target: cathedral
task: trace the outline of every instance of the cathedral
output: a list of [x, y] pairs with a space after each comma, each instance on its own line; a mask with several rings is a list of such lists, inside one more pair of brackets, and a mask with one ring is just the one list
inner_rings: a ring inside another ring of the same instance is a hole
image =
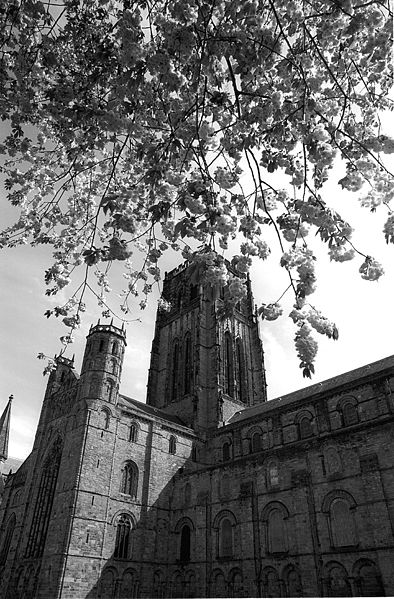
[[[0, 597], [7, 599], [103, 599], [209, 597], [337, 597], [394, 595], [394, 357], [390, 357], [267, 402], [263, 351], [250, 283], [246, 280], [247, 294], [230, 315], [223, 310], [228, 288], [217, 298], [209, 285], [196, 284], [189, 265], [184, 264], [165, 275], [163, 295], [172, 305], [170, 312], [158, 311], [151, 354], [146, 404], [122, 394], [120, 386], [126, 335], [123, 328], [99, 323], [89, 330], [80, 374], [70, 359], [58, 356], [56, 369], [50, 374], [32, 452], [15, 473], [6, 476], [0, 508]], [[6, 454], [9, 420], [9, 405], [0, 421], [0, 458]]]

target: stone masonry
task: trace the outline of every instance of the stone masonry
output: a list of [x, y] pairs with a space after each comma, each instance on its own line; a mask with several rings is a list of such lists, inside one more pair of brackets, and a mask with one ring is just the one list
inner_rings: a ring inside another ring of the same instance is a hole
[[173, 306], [169, 313], [158, 313], [152, 349], [146, 405], [119, 393], [126, 337], [123, 329], [99, 323], [89, 331], [80, 375], [71, 360], [61, 357], [49, 378], [32, 452], [16, 473], [8, 476], [0, 509], [0, 597], [7, 599], [52, 599], [162, 597], [300, 597], [394, 595], [394, 356], [271, 401], [267, 401], [263, 354], [249, 280], [245, 282], [248, 294], [231, 315], [222, 314], [226, 288], [220, 297], [194, 280], [191, 267], [184, 265], [165, 275], [164, 294]]

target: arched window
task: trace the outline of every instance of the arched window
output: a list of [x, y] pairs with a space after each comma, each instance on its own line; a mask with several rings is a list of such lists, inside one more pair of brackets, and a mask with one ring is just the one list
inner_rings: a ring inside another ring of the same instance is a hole
[[304, 416], [299, 420], [298, 426], [299, 424], [299, 433], [300, 439], [304, 439], [313, 436], [313, 431], [310, 417]]
[[252, 434], [251, 441], [251, 451], [253, 452], [257, 452], [261, 450], [262, 448], [262, 441], [260, 432], [257, 431]]
[[184, 595], [183, 588], [183, 582], [182, 577], [180, 573], [176, 573], [174, 576], [172, 584], [172, 592], [170, 596], [173, 598], [178, 599], [183, 599]]
[[284, 517], [284, 511], [277, 508], [269, 510], [267, 526], [268, 548], [269, 553], [282, 553], [288, 551], [287, 540], [287, 536], [286, 523]]
[[169, 453], [172, 454], [176, 454], [176, 438], [173, 436], [171, 436], [169, 440]]
[[355, 565], [356, 574], [356, 584], [359, 595], [363, 597], [382, 596], [384, 595], [384, 591], [380, 574], [375, 564], [369, 560], [363, 560]]
[[267, 472], [267, 481], [268, 485], [270, 488], [278, 486], [280, 481], [279, 476], [279, 471], [278, 467], [276, 463], [271, 463], [268, 465]]
[[132, 423], [131, 423], [129, 431], [129, 441], [132, 442], [137, 442], [138, 438], [138, 429], [139, 429], [138, 425], [134, 422]]
[[119, 518], [117, 523], [114, 556], [114, 558], [121, 559], [126, 559], [130, 557], [130, 549], [131, 531], [132, 525], [129, 516], [126, 514], [122, 514]]
[[238, 598], [243, 596], [243, 580], [241, 572], [237, 570], [230, 572], [229, 579], [229, 597], [234, 598]]
[[98, 351], [101, 352], [103, 352], [104, 351], [105, 341], [104, 339], [100, 339], [99, 343], [99, 347]]
[[224, 358], [225, 370], [225, 386], [224, 390], [227, 395], [233, 397], [234, 393], [234, 379], [233, 356], [233, 347], [231, 334], [227, 331], [225, 334], [224, 352], [225, 354]]
[[185, 574], [185, 587], [184, 596], [188, 598], [195, 597], [196, 595], [196, 578], [194, 573], [193, 572], [189, 572]]
[[288, 572], [286, 578], [287, 593], [287, 597], [303, 597], [303, 593], [300, 576], [297, 570], [292, 567]]
[[351, 588], [346, 570], [342, 565], [334, 562], [329, 566], [328, 585], [328, 593], [330, 597], [348, 597], [352, 596]]
[[180, 561], [184, 563], [190, 561], [190, 555], [191, 535], [191, 531], [190, 526], [186, 524], [181, 528], [180, 547]]
[[126, 570], [123, 574], [120, 586], [119, 595], [119, 599], [133, 599], [139, 596], [139, 583], [137, 573], [133, 570]]
[[176, 339], [173, 344], [172, 357], [171, 385], [171, 401], [175, 401], [178, 396], [178, 388], [179, 366], [179, 343]]
[[263, 573], [263, 597], [281, 597], [281, 592], [278, 574], [274, 568], [267, 568]]
[[16, 518], [15, 514], [12, 514], [8, 522], [5, 533], [3, 542], [1, 547], [0, 556], [0, 566], [6, 563], [14, 531], [16, 523]]
[[112, 355], [117, 355], [118, 353], [118, 344], [117, 342], [113, 342], [111, 351]]
[[185, 337], [185, 351], [184, 356], [185, 354], [184, 363], [184, 390], [185, 394], [189, 394], [191, 392], [192, 372], [192, 351], [191, 336], [188, 332]]
[[216, 572], [213, 577], [212, 586], [212, 591], [211, 596], [216, 597], [226, 597], [227, 595], [227, 586], [225, 580], [225, 578], [222, 572]]
[[158, 571], [154, 573], [153, 582], [153, 592], [152, 597], [155, 599], [162, 599], [166, 597], [165, 588], [165, 583], [163, 574], [159, 571]]
[[108, 410], [103, 408], [100, 412], [99, 423], [100, 428], [102, 428], [106, 430], [109, 429], [110, 421], [110, 414]]
[[59, 437], [53, 445], [48, 456], [45, 460], [38, 489], [39, 489], [35, 505], [31, 527], [26, 550], [26, 557], [41, 557], [43, 553], [55, 492], [62, 451], [62, 443]]
[[344, 426], [349, 426], [353, 425], [358, 424], [359, 420], [358, 412], [357, 410], [357, 406], [350, 402], [348, 402], [343, 405], [342, 409], [343, 423]]
[[138, 470], [137, 466], [134, 462], [128, 461], [124, 466], [122, 470], [121, 487], [120, 492], [124, 494], [129, 495], [132, 497], [136, 497], [137, 493], [138, 483]]
[[351, 546], [357, 544], [357, 538], [354, 520], [353, 513], [350, 509], [349, 503], [345, 500], [340, 498], [332, 501], [330, 508], [330, 518], [332, 542], [334, 547], [342, 547]]
[[117, 362], [115, 358], [111, 358], [110, 362], [111, 368], [111, 373], [116, 375], [117, 371]]
[[12, 506], [16, 506], [20, 503], [22, 495], [22, 490], [17, 490], [19, 491], [16, 491], [12, 499], [12, 503], [11, 504]]
[[225, 441], [222, 447], [222, 457], [223, 461], [227, 461], [230, 460], [231, 456], [231, 450], [230, 443], [229, 441]]
[[325, 455], [327, 466], [328, 471], [329, 475], [339, 473], [342, 469], [341, 464], [340, 457], [336, 448], [331, 447], [326, 450]]
[[238, 399], [246, 404], [247, 399], [246, 382], [245, 362], [244, 355], [244, 350], [241, 339], [237, 337], [236, 344], [236, 363], [237, 379]]
[[113, 398], [115, 385], [113, 380], [111, 379], [107, 379], [106, 382], [106, 398], [108, 401], [112, 401]]
[[233, 556], [233, 526], [231, 520], [228, 518], [223, 518], [220, 523], [219, 530], [219, 556], [225, 558], [229, 558]]

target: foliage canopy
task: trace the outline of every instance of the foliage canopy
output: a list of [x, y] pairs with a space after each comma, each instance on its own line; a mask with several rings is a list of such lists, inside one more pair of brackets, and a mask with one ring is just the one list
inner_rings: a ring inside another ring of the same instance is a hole
[[[394, 242], [394, 218], [389, 205], [394, 194], [393, 177], [381, 160], [382, 153], [394, 153], [394, 140], [381, 133], [379, 112], [392, 108], [388, 95], [392, 77], [390, 62], [392, 13], [386, 0], [159, 0], [155, 1], [67, 0], [61, 4], [31, 0], [11, 0], [1, 3], [1, 117], [11, 127], [0, 148], [10, 203], [20, 208], [20, 219], [0, 234], [0, 246], [52, 244], [54, 261], [46, 272], [47, 294], [56, 294], [83, 270], [82, 282], [66, 304], [53, 310], [72, 329], [79, 325], [87, 288], [93, 291], [102, 303], [104, 316], [110, 316], [105, 301], [112, 261], [124, 261], [127, 288], [123, 292], [121, 309], [127, 315], [129, 297], [142, 293], [142, 307], [153, 284], [160, 280], [159, 259], [168, 248], [181, 249], [183, 257], [195, 263], [199, 277], [215, 286], [229, 284], [234, 305], [245, 291], [239, 277], [245, 277], [254, 256], [265, 260], [270, 250], [264, 238], [267, 227], [274, 228], [282, 252], [281, 265], [287, 271], [296, 302], [290, 315], [297, 327], [295, 342], [305, 377], [310, 376], [317, 347], [310, 328], [336, 339], [336, 327], [307, 302], [316, 282], [314, 254], [308, 246], [308, 232], [317, 232], [334, 261], [350, 260], [358, 252], [351, 242], [352, 227], [323, 200], [321, 189], [338, 157], [346, 164], [346, 175], [338, 182], [343, 188], [360, 193], [361, 203], [372, 210], [383, 204], [389, 213], [384, 232], [387, 242]], [[362, 256], [361, 277], [376, 281], [384, 270], [371, 256]], [[283, 312], [278, 302], [261, 305], [259, 313], [270, 321]], [[230, 238], [242, 236], [238, 255], [228, 256], [225, 252]], [[137, 250], [144, 252], [143, 268], [134, 268], [130, 257]], [[277, 186], [272, 175], [283, 170], [285, 185]], [[93, 289], [89, 273], [97, 275], [98, 292]], [[226, 268], [223, 255], [230, 258], [232, 270]], [[73, 339], [71, 333], [62, 338], [65, 345]], [[159, 304], [168, 308], [166, 297]]]

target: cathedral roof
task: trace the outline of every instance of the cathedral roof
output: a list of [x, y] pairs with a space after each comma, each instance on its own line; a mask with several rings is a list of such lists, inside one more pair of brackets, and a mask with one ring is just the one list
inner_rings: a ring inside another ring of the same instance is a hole
[[11, 395], [7, 404], [0, 418], [0, 460], [6, 460], [8, 456], [8, 446], [10, 423], [11, 405], [13, 396]]
[[185, 427], [185, 425], [180, 418], [174, 415], [169, 414], [159, 409], [132, 398], [130, 398], [124, 395], [120, 395], [119, 398], [121, 405], [141, 411], [147, 415], [165, 420], [174, 424]]
[[385, 371], [394, 370], [394, 356], [391, 356], [358, 368], [296, 391], [237, 412], [230, 418], [227, 424], [235, 423], [244, 420], [255, 417], [266, 412], [286, 406], [301, 400], [311, 399], [321, 395], [325, 395], [339, 388], [345, 391], [347, 387], [352, 388], [356, 382], [360, 385], [376, 375], [381, 374]]

